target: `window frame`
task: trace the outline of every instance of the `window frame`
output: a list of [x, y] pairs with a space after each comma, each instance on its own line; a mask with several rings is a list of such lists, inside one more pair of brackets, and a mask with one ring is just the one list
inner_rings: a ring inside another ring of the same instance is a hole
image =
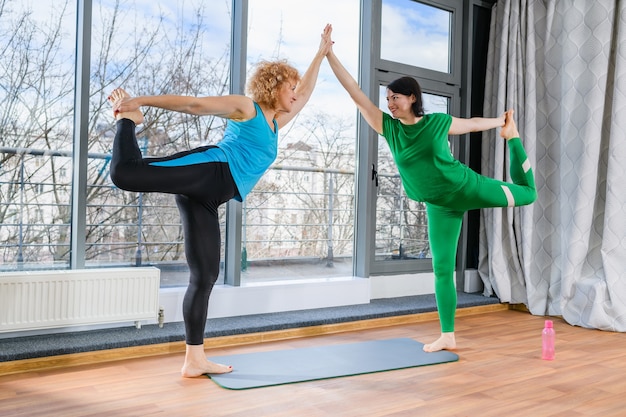
[[[422, 0], [410, 0], [451, 11], [451, 29], [450, 74], [380, 59], [380, 48], [382, 21], [382, 0], [374, 0], [370, 2], [363, 0], [361, 16], [361, 40], [359, 82], [364, 92], [374, 103], [378, 104], [379, 87], [401, 76], [411, 76], [418, 80], [424, 92], [450, 97], [450, 114], [460, 114], [461, 108], [462, 54], [463, 16], [463, 0], [442, 0], [438, 1]], [[372, 178], [371, 169], [376, 169], [378, 160], [378, 134], [372, 130], [360, 115], [358, 123], [358, 163], [356, 192], [357, 210], [356, 216], [357, 222], [354, 256], [354, 266], [355, 276], [366, 277], [373, 275], [390, 275], [432, 271], [432, 259], [392, 260], [376, 260], [375, 252], [376, 228], [376, 185]], [[453, 153], [457, 159], [461, 157], [458, 137], [451, 137]], [[461, 241], [466, 238], [463, 231]], [[374, 70], [367, 71], [368, 67]]]

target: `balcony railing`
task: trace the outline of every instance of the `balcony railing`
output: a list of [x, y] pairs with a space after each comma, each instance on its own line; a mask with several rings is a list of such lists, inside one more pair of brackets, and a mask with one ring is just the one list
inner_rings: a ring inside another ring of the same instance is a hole
[[[334, 260], [352, 257], [354, 230], [354, 172], [350, 170], [275, 165], [271, 168], [243, 204], [242, 255], [242, 271], [252, 264], [280, 263], [291, 259], [302, 260], [317, 259], [332, 267]], [[0, 154], [13, 155], [0, 168], [0, 190], [2, 194], [0, 205], [0, 270], [55, 268], [65, 268], [69, 265], [70, 238], [71, 154], [66, 152], [46, 152], [30, 149], [0, 148]], [[89, 154], [89, 183], [87, 191], [86, 264], [92, 268], [116, 265], [184, 265], [183, 237], [177, 208], [172, 196], [158, 193], [133, 193], [120, 191], [108, 180], [108, 163], [110, 156], [105, 154]], [[379, 174], [380, 182], [376, 216], [376, 258], [417, 258], [429, 256], [424, 205], [409, 201], [402, 191], [400, 179], [396, 174]], [[221, 208], [220, 219], [225, 220], [225, 209]], [[226, 225], [222, 220], [222, 234]]]

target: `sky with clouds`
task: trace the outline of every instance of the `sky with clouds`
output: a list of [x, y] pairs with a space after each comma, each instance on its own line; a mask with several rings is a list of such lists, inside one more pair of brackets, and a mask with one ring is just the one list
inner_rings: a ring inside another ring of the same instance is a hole
[[[359, 0], [318, 0], [314, 2], [295, 2], [291, 0], [249, 0], [249, 36], [248, 41], [249, 61], [254, 62], [260, 58], [287, 58], [304, 71], [319, 43], [319, 35], [327, 22], [333, 25], [334, 51], [351, 74], [357, 79], [358, 66]], [[382, 17], [383, 58], [447, 72], [448, 62], [448, 36], [450, 28], [450, 17], [448, 12], [408, 0], [384, 0]], [[309, 104], [315, 108], [318, 97], [323, 97], [324, 108], [334, 113], [353, 116], [355, 107], [337, 82], [328, 65], [323, 63], [314, 96]]]
[[[350, 73], [357, 79], [358, 67], [358, 40], [360, 13], [360, 0], [318, 0], [311, 2], [288, 0], [248, 0], [248, 62], [252, 64], [262, 59], [287, 59], [301, 71], [305, 71], [318, 46], [322, 30], [327, 23], [333, 24], [334, 50]], [[384, 58], [444, 71], [447, 70], [448, 35], [450, 24], [449, 13], [409, 0], [383, 0], [382, 51]], [[203, 24], [215, 41], [204, 46], [206, 53], [218, 55], [223, 52], [224, 44], [229, 41], [231, 0], [184, 0], [175, 2], [168, 0], [120, 0], [120, 7], [129, 9], [126, 26], [131, 26], [134, 19], [164, 16], [166, 24], [181, 24], [192, 25], [196, 23], [196, 11], [201, 6], [203, 17]], [[324, 63], [321, 68], [317, 86], [307, 110], [314, 111], [322, 107], [324, 111], [347, 117], [355, 117], [355, 107], [346, 93], [336, 81], [328, 65]], [[94, 7], [112, 7], [117, 0], [94, 0]]]
[[[334, 50], [350, 73], [357, 79], [358, 63], [358, 41], [360, 10], [360, 0], [319, 0], [308, 2], [289, 0], [249, 0], [248, 39], [248, 61], [253, 64], [261, 59], [286, 58], [304, 73], [318, 46], [322, 30], [327, 23], [333, 24]], [[132, 31], [139, 21], [145, 22], [160, 16], [164, 17], [163, 28], [194, 25], [200, 22], [209, 35], [203, 49], [204, 53], [221, 56], [230, 38], [230, 18], [231, 0], [93, 0], [94, 16], [92, 26], [95, 37], [104, 20], [108, 18], [108, 10], [118, 5], [124, 12], [116, 24], [119, 28], [115, 35], [121, 42], [133, 36]], [[447, 12], [409, 0], [383, 0], [382, 45], [383, 58], [400, 61], [443, 71], [447, 70], [448, 33], [450, 29], [450, 18]], [[323, 63], [315, 92], [309, 104], [310, 111], [321, 110], [341, 116], [354, 117], [356, 110], [347, 94], [336, 81], [327, 63]], [[64, 3], [35, 0], [18, 0], [16, 4], [31, 10], [35, 19], [44, 22], [49, 21]], [[66, 3], [65, 18], [68, 23], [75, 22], [75, 3], [71, 0]], [[74, 48], [74, 38], [67, 34], [69, 47]], [[72, 24], [63, 26], [68, 30], [72, 29]], [[198, 20], [198, 9], [202, 17]]]

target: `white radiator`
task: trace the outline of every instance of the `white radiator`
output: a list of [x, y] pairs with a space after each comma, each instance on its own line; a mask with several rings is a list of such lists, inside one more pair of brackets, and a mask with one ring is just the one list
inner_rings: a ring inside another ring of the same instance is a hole
[[81, 325], [88, 325], [123, 322], [134, 322], [139, 328], [141, 320], [153, 320], [157, 318], [159, 310], [160, 269], [155, 268], [107, 268], [99, 269], [66, 270], [54, 271], [31, 271], [0, 273], [0, 332], [42, 329]]

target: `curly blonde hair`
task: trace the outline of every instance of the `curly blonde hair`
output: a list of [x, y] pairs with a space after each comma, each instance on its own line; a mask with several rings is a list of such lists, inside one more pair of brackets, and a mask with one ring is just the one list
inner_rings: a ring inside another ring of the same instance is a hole
[[285, 60], [279, 60], [277, 61], [262, 61], [258, 63], [254, 72], [248, 83], [247, 89], [248, 93], [255, 102], [268, 106], [275, 109], [281, 88], [285, 82], [292, 82], [295, 86], [301, 79], [299, 72]]

